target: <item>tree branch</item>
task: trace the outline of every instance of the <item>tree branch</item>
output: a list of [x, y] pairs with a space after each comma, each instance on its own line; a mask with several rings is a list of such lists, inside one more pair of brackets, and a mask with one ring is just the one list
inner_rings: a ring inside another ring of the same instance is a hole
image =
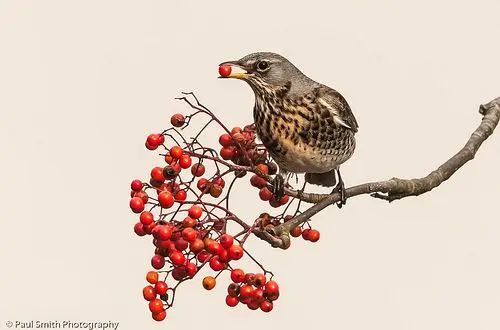
[[[488, 103], [480, 106], [479, 112], [483, 117], [480, 125], [473, 133], [462, 149], [436, 169], [423, 178], [407, 179], [393, 178], [385, 181], [371, 182], [351, 187], [346, 190], [346, 197], [350, 198], [358, 195], [369, 194], [373, 197], [390, 202], [410, 196], [417, 196], [432, 190], [451, 177], [456, 171], [473, 158], [484, 141], [492, 134], [500, 119], [500, 97]], [[305, 211], [281, 225], [264, 230], [256, 228], [252, 231], [256, 236], [268, 242], [274, 247], [285, 249], [290, 246], [290, 239], [289, 234], [290, 230], [303, 223], [328, 206], [340, 201], [340, 194], [314, 194], [287, 190], [287, 193], [304, 201], [316, 204]]]

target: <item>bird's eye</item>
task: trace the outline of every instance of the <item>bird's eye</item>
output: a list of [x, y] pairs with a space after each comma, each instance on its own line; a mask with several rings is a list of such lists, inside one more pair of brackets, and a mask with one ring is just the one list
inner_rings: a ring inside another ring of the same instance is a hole
[[257, 70], [262, 72], [267, 70], [269, 67], [269, 63], [266, 61], [259, 61], [257, 64]]

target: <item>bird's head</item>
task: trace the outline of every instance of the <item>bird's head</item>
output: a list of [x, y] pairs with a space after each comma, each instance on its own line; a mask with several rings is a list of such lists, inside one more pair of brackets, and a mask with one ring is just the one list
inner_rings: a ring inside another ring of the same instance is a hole
[[258, 52], [247, 55], [240, 59], [235, 61], [227, 61], [220, 64], [238, 68], [244, 71], [242, 72], [233, 72], [226, 77], [220, 77], [223, 78], [234, 78], [244, 80], [255, 90], [264, 87], [267, 85], [273, 88], [277, 88], [287, 86], [293, 81], [301, 78], [303, 75], [294, 65], [281, 55], [269, 52]]

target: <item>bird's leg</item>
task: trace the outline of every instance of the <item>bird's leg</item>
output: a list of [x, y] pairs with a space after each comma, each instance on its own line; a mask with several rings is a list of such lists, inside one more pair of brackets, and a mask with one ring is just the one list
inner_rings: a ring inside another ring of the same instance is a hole
[[304, 183], [301, 189], [297, 191], [297, 195], [298, 199], [301, 199], [303, 193], [304, 193], [306, 185], [307, 185], [307, 183], [305, 180]]
[[338, 178], [338, 182], [337, 184], [332, 191], [331, 194], [336, 193], [340, 193], [341, 199], [340, 201], [335, 204], [339, 207], [337, 208], [342, 208], [342, 206], [346, 204], [346, 195], [345, 186], [340, 173], [339, 169], [338, 168], [334, 171], [336, 171]]
[[[276, 174], [272, 182], [273, 187], [273, 191], [272, 192], [275, 197], [276, 200], [280, 200], [284, 195], [284, 189], [285, 185], [288, 181], [288, 177], [286, 172], [280, 170], [278, 174]], [[285, 177], [287, 178], [286, 183], [285, 181]]]

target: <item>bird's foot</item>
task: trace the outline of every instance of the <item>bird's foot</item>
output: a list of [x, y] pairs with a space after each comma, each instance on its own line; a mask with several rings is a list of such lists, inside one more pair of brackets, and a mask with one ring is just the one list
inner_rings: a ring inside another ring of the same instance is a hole
[[272, 192], [276, 199], [276, 200], [280, 200], [284, 195], [284, 179], [282, 175], [278, 174], [276, 174], [272, 182], [273, 188]]
[[347, 201], [345, 186], [343, 181], [340, 175], [340, 172], [337, 171], [337, 174], [339, 179], [337, 184], [332, 191], [331, 194], [338, 193], [340, 194], [340, 202], [339, 200], [336, 204], [339, 209], [343, 207], [342, 206], [346, 204], [346, 199]]

